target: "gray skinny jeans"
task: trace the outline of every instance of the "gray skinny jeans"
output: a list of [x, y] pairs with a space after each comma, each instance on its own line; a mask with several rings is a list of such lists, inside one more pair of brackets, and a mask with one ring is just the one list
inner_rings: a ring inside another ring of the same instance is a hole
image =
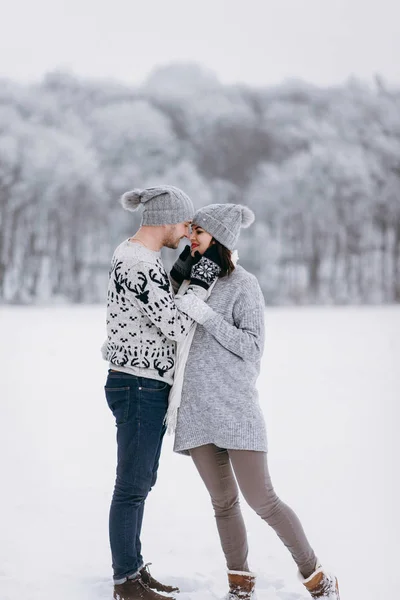
[[238, 486], [249, 506], [265, 521], [272, 527], [290, 552], [304, 578], [309, 577], [315, 570], [317, 559], [306, 537], [300, 521], [292, 509], [282, 502], [273, 489], [268, 467], [267, 456], [265, 452], [243, 450], [230, 450], [222, 449], [212, 444], [190, 449], [191, 456], [210, 494], [220, 538], [228, 569], [242, 571], [249, 571], [247, 560], [248, 554], [247, 535], [239, 503]]

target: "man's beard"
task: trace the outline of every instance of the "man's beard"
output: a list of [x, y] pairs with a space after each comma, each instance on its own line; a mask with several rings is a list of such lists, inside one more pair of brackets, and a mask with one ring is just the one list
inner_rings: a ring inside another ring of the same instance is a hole
[[179, 239], [176, 235], [176, 230], [175, 228], [171, 230], [170, 230], [168, 234], [165, 238], [164, 241], [163, 246], [172, 249], [177, 249], [179, 246], [180, 240], [185, 236], [180, 236]]
[[182, 239], [181, 237], [177, 238], [175, 236], [171, 235], [164, 240], [164, 247], [166, 247], [172, 249], [177, 249], [179, 246], [180, 240]]

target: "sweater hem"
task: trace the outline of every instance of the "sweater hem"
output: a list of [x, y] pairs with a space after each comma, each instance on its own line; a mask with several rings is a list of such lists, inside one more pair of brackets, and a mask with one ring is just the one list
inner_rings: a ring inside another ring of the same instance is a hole
[[180, 446], [176, 448], [174, 447], [173, 451], [178, 454], [181, 454], [186, 456], [190, 456], [190, 450], [200, 447], [205, 445], [212, 444], [220, 448], [228, 450], [235, 450], [252, 451], [268, 453], [268, 449], [267, 445], [251, 445], [247, 444], [244, 446], [236, 444], [229, 444], [225, 443], [221, 440], [209, 439], [208, 441], [200, 442], [199, 443]]
[[266, 452], [268, 451], [267, 437], [263, 422], [249, 423], [224, 423], [223, 431], [212, 431], [210, 427], [209, 431], [199, 430], [193, 422], [180, 420], [178, 415], [177, 433], [175, 439], [174, 452], [187, 455], [191, 449], [209, 444], [213, 444], [218, 447], [230, 450], [244, 450]]

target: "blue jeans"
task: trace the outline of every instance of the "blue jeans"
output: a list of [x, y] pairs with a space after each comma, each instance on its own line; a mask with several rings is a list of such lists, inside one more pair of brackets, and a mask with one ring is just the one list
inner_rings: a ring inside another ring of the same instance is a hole
[[140, 569], [143, 564], [140, 539], [145, 499], [156, 481], [163, 436], [165, 432], [164, 418], [167, 410], [170, 385], [161, 381], [131, 375], [109, 370], [105, 390], [107, 402], [116, 420], [117, 432], [117, 460], [116, 481], [110, 510], [109, 527], [114, 582], [122, 583]]

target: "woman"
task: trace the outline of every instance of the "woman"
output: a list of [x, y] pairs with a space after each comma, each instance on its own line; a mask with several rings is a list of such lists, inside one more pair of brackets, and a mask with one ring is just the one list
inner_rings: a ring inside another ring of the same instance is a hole
[[[252, 211], [244, 206], [232, 204], [213, 204], [200, 209], [193, 218], [191, 240], [191, 257], [198, 256], [192, 271], [196, 270], [196, 283], [199, 283], [199, 269], [206, 280], [208, 274], [218, 272], [218, 277], [206, 302], [190, 294], [176, 296], [176, 305], [197, 323], [187, 355], [177, 420], [174, 451], [190, 455], [211, 496], [223, 551], [227, 562], [230, 600], [249, 600], [254, 596], [255, 574], [250, 572], [247, 560], [248, 550], [246, 531], [239, 505], [238, 486], [247, 502], [276, 532], [291, 553], [299, 569], [299, 577], [313, 598], [340, 600], [336, 577], [327, 573], [320, 565], [293, 510], [281, 501], [274, 491], [268, 470], [266, 429], [256, 390], [256, 381], [259, 374], [264, 338], [264, 300], [257, 279], [240, 266], [235, 266], [232, 259], [241, 227], [248, 227], [255, 220]], [[172, 276], [178, 279], [177, 270], [173, 268]], [[186, 261], [184, 252], [181, 265]], [[181, 280], [185, 275], [181, 267]]]

